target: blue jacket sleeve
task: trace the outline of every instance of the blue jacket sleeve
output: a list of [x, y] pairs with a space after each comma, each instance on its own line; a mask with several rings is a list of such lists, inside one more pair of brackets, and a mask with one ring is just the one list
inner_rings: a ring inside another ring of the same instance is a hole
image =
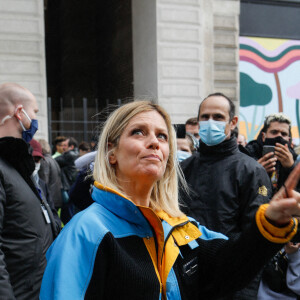
[[47, 260], [47, 266], [43, 278], [40, 294], [40, 300], [46, 300], [83, 299], [89, 284], [93, 272], [94, 264], [98, 248], [106, 232], [101, 230], [102, 226], [93, 214], [86, 217], [82, 214], [87, 211], [76, 214], [64, 228], [49, 249], [46, 256]]

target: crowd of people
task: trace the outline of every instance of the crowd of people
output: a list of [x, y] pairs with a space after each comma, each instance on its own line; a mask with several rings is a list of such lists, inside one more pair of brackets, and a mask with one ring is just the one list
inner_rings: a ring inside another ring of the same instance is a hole
[[[38, 127], [38, 103], [30, 91], [15, 83], [0, 84], [0, 299], [218, 299], [239, 300], [298, 299], [300, 294], [300, 235], [298, 231], [298, 219], [300, 215], [300, 169], [292, 140], [290, 118], [282, 113], [267, 115], [263, 127], [256, 140], [249, 141], [237, 130], [238, 120], [233, 102], [226, 95], [219, 93], [210, 94], [200, 103], [198, 112], [183, 125], [174, 127], [167, 112], [160, 106], [148, 101], [136, 101], [128, 103], [113, 111], [104, 124], [97, 145], [84, 141], [79, 144], [73, 137], [57, 136], [52, 148], [45, 139], [33, 139]], [[284, 266], [279, 275], [277, 265]]]

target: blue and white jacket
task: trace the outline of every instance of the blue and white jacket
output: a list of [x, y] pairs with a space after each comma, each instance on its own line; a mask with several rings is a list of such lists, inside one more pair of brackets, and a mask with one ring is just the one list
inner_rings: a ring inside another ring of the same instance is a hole
[[254, 219], [247, 232], [233, 240], [229, 240], [222, 234], [210, 231], [187, 217], [173, 218], [162, 211], [154, 212], [151, 208], [138, 206], [125, 197], [112, 190], [105, 188], [96, 182], [92, 195], [95, 203], [85, 210], [75, 216], [66, 226], [47, 252], [47, 265], [42, 284], [40, 296], [42, 300], [70, 299], [74, 300], [81, 299], [166, 299], [170, 300], [189, 299], [213, 299], [220, 295], [225, 295], [244, 286], [255, 274], [269, 257], [273, 256], [282, 246], [269, 241], [260, 233]]

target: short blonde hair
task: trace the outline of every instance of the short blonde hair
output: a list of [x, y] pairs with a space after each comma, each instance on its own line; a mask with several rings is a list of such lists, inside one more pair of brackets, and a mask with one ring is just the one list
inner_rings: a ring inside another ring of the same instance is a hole
[[[122, 106], [113, 112], [108, 118], [104, 125], [99, 138], [98, 148], [95, 160], [95, 164], [93, 173], [94, 179], [106, 187], [111, 188], [121, 193], [124, 193], [118, 182], [115, 171], [115, 168], [110, 164], [109, 159], [110, 154], [117, 148], [120, 138], [125, 128], [133, 117], [143, 112], [156, 111], [162, 116], [165, 121], [168, 130], [169, 138], [169, 155], [165, 172], [162, 178], [156, 182], [151, 194], [150, 206], [155, 210], [163, 210], [171, 216], [174, 217], [178, 217], [183, 215], [179, 208], [178, 199], [178, 178], [184, 185], [184, 179], [176, 158], [176, 135], [169, 116], [165, 110], [160, 106], [149, 101], [134, 101]], [[108, 148], [109, 142], [112, 146], [112, 148]]]
[[269, 128], [270, 124], [270, 123], [274, 122], [285, 123], [289, 125], [289, 127], [291, 126], [291, 122], [290, 118], [286, 115], [282, 113], [273, 113], [275, 114], [271, 114], [265, 117], [265, 123]]
[[289, 135], [290, 139], [292, 137], [291, 132], [291, 122], [290, 118], [286, 115], [282, 113], [273, 113], [275, 114], [271, 114], [265, 117], [264, 126], [262, 130], [263, 132], [267, 132], [272, 122], [275, 122], [284, 123], [288, 124], [289, 128]]

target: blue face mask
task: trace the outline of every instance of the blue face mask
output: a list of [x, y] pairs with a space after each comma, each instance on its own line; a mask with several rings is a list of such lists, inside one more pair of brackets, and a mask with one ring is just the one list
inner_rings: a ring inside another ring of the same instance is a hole
[[190, 157], [192, 154], [186, 151], [178, 150], [177, 151], [177, 160], [180, 162]]
[[23, 112], [28, 119], [31, 123], [30, 128], [28, 129], [26, 129], [20, 119], [19, 122], [23, 130], [22, 133], [22, 137], [25, 142], [29, 143], [32, 139], [34, 135], [38, 129], [38, 121], [36, 119], [32, 119], [32, 121], [24, 109], [22, 109]]
[[199, 121], [200, 127], [199, 133], [200, 137], [200, 141], [201, 140], [208, 146], [212, 146], [217, 145], [224, 141], [227, 136], [225, 134], [225, 128], [227, 123], [225, 122], [219, 121], [215, 121], [211, 119], [207, 120], [209, 121]]

